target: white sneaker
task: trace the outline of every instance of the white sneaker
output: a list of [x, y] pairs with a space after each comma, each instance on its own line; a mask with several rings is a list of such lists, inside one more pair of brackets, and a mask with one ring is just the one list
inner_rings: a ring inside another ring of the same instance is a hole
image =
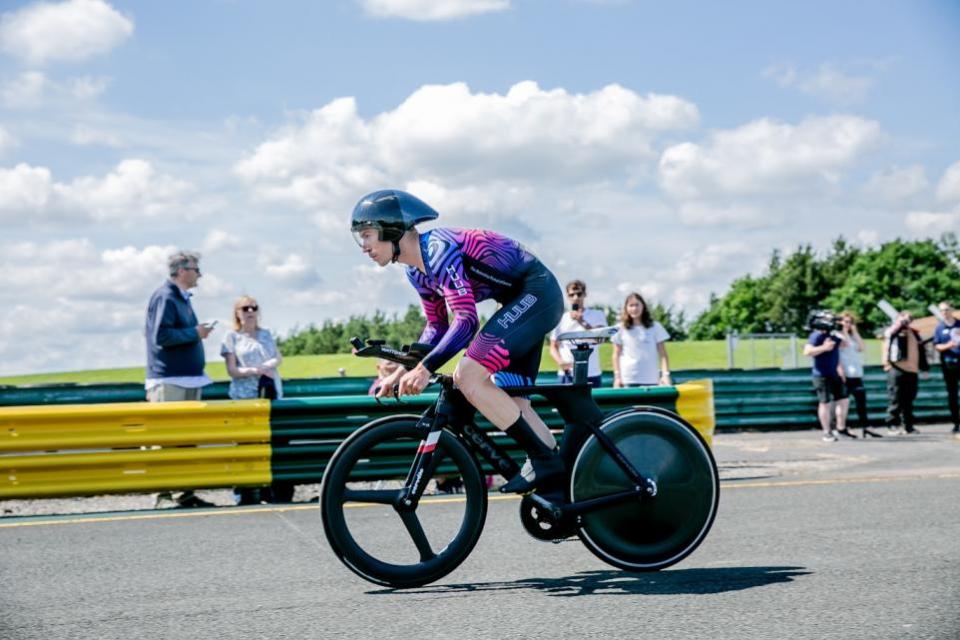
[[827, 434], [822, 437], [823, 442], [834, 442], [838, 441], [838, 439], [836, 435], [835, 436], [832, 432], [828, 434]]

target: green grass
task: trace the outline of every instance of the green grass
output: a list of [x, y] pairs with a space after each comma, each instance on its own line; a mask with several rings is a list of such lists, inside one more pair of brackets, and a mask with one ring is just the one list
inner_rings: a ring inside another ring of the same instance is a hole
[[[314, 356], [293, 356], [285, 358], [281, 368], [283, 378], [305, 378], [334, 377], [339, 375], [339, 369], [343, 368], [347, 376], [375, 376], [375, 360], [358, 358], [350, 354], [335, 354]], [[60, 383], [99, 383], [144, 382], [144, 367], [121, 368], [0, 377], [0, 385], [42, 385]], [[667, 348], [671, 369], [675, 371], [690, 369], [727, 369], [727, 346], [724, 340], [669, 342]], [[751, 348], [750, 344], [741, 342], [735, 352], [735, 366], [739, 368], [789, 367], [793, 360], [789, 356], [789, 340], [775, 340], [773, 346], [767, 341], [759, 341]], [[205, 370], [215, 380], [228, 380], [223, 361], [209, 362]], [[878, 364], [880, 360], [880, 341], [867, 339], [867, 364]], [[612, 346], [604, 343], [601, 347], [601, 367], [607, 371], [611, 370]], [[542, 370], [553, 369], [548, 349], [544, 348]], [[800, 368], [809, 367], [809, 360], [798, 353], [797, 361]], [[446, 372], [451, 372], [457, 359], [442, 369]], [[798, 350], [802, 352], [803, 340], [797, 339]]]

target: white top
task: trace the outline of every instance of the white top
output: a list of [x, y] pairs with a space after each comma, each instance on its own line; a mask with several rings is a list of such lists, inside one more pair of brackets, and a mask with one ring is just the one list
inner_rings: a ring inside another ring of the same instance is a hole
[[847, 337], [839, 347], [839, 361], [846, 377], [853, 378], [862, 378], [864, 373], [863, 366], [863, 353], [857, 348], [857, 344], [852, 337]]
[[[242, 331], [230, 331], [225, 335], [221, 349], [221, 355], [225, 356], [231, 353], [236, 356], [238, 365], [242, 367], [255, 367], [260, 366], [266, 361], [276, 358], [278, 354], [275, 342], [269, 331], [261, 328], [256, 330], [256, 335], [252, 336]], [[256, 398], [258, 393], [259, 376], [232, 378], [228, 394], [231, 399]], [[271, 370], [271, 376], [275, 382], [278, 398], [282, 398], [282, 382], [279, 374], [275, 368]]]
[[639, 325], [635, 325], [628, 329], [620, 325], [618, 333], [610, 340], [615, 344], [622, 347], [619, 366], [621, 384], [650, 384], [655, 385], [659, 383], [659, 359], [657, 345], [670, 339], [669, 334], [659, 322], [654, 321], [652, 327], [648, 328]]
[[[584, 330], [584, 326], [570, 317], [569, 312], [565, 312], [556, 328], [550, 334], [551, 340], [556, 340], [558, 335], [567, 332]], [[596, 309], [584, 309], [582, 317], [583, 322], [593, 328], [606, 326], [606, 316], [603, 311]], [[602, 374], [599, 361], [599, 350], [593, 346], [588, 362], [588, 377], [594, 377]], [[573, 359], [569, 341], [558, 341], [558, 348], [563, 362], [573, 364]], [[562, 374], [564, 369], [559, 369], [558, 373]]]

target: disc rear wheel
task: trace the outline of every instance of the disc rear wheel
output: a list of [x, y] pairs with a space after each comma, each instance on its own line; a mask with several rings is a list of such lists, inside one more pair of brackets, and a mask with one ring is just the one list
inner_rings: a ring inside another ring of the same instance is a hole
[[[655, 571], [678, 562], [691, 553], [705, 538], [715, 518], [719, 499], [719, 479], [715, 462], [709, 448], [693, 427], [677, 415], [663, 411], [636, 411], [616, 415], [601, 427], [641, 475], [653, 480], [657, 487], [657, 495], [623, 502], [580, 516], [580, 538], [591, 551], [609, 564], [631, 571]], [[593, 435], [580, 450], [571, 473], [571, 498], [575, 502], [632, 489], [634, 484]]]

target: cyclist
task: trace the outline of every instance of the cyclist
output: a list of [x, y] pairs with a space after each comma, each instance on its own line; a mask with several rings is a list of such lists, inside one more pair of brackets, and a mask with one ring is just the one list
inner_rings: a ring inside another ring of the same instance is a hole
[[[436, 228], [420, 233], [414, 225], [439, 218], [438, 212], [416, 197], [401, 190], [380, 190], [363, 197], [352, 211], [351, 230], [364, 253], [381, 266], [396, 262], [406, 265], [406, 276], [418, 293], [428, 322], [418, 341], [434, 347], [410, 372], [402, 367], [382, 381], [378, 397], [391, 395], [396, 384], [399, 395], [419, 395], [433, 373], [466, 346], [466, 353], [453, 372], [454, 381], [467, 400], [492, 423], [516, 440], [529, 455], [522, 471], [500, 489], [505, 492], [524, 493], [562, 475], [564, 468], [553, 436], [526, 398], [512, 398], [498, 386], [533, 385], [539, 369], [544, 335], [556, 326], [563, 313], [563, 298], [557, 279], [537, 258], [512, 239], [488, 230]], [[478, 332], [479, 320], [475, 303], [491, 298], [502, 305]]]

